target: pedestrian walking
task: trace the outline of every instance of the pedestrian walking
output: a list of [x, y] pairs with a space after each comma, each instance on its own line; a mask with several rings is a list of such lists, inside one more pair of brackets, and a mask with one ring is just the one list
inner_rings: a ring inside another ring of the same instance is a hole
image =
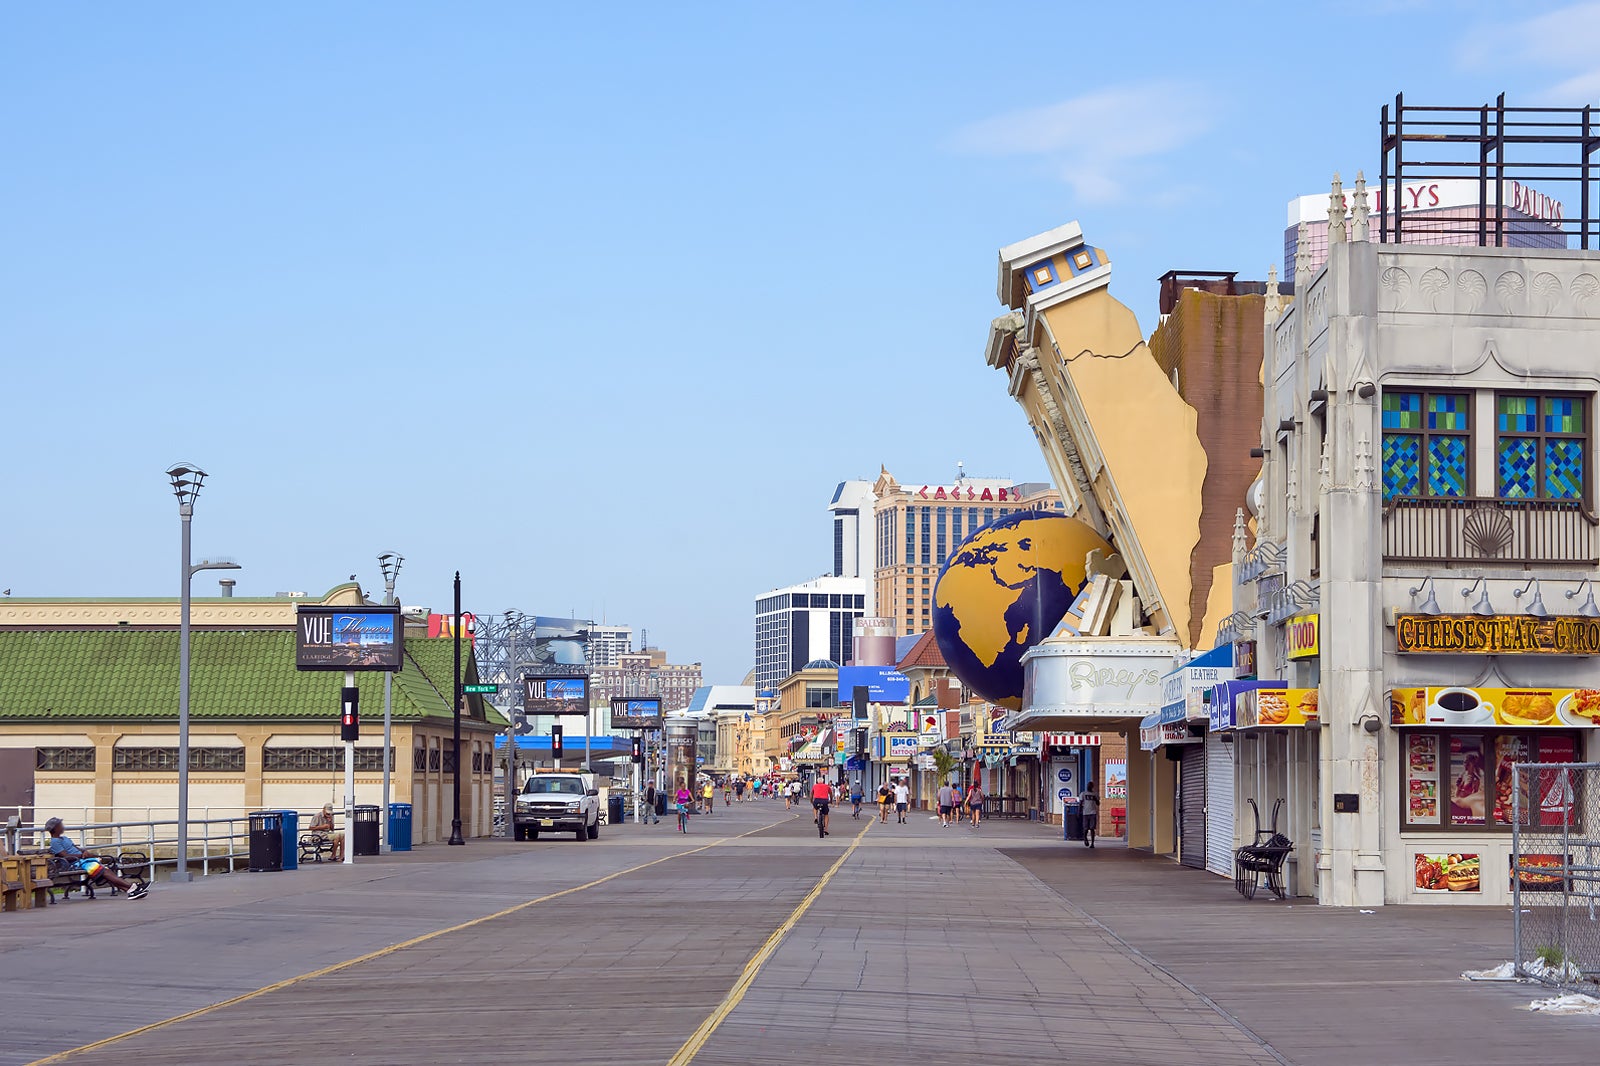
[[1087, 781], [1080, 797], [1080, 810], [1083, 822], [1085, 846], [1092, 849], [1095, 845], [1095, 839], [1097, 834], [1100, 797], [1093, 779]]
[[878, 789], [878, 802], [880, 810], [880, 823], [886, 823], [892, 798], [892, 788], [887, 780]]
[[949, 827], [954, 809], [954, 797], [955, 789], [947, 780], [938, 791], [937, 798], [941, 828]]
[[658, 824], [660, 820], [656, 809], [657, 803], [657, 792], [654, 782], [646, 784], [645, 793], [645, 805], [643, 822]]
[[909, 789], [905, 779], [901, 779], [895, 783], [894, 792], [894, 800], [898, 824], [907, 824], [906, 814], [909, 806]]
[[709, 814], [713, 812], [714, 808], [715, 788], [712, 780], [708, 778], [702, 788], [703, 813]]
[[970, 828], [980, 828], [984, 795], [983, 790], [978, 782], [973, 782], [971, 786], [967, 789], [965, 801], [970, 817]]

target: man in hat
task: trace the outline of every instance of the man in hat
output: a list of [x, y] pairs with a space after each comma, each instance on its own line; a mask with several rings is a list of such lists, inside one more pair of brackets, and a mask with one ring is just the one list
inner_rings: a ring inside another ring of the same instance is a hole
[[108, 884], [126, 893], [128, 899], [140, 899], [148, 894], [148, 884], [142, 882], [134, 884], [113, 873], [104, 863], [101, 856], [87, 852], [64, 835], [64, 824], [60, 818], [50, 818], [45, 826], [50, 838], [49, 847], [50, 853], [69, 865], [81, 870], [90, 881]]

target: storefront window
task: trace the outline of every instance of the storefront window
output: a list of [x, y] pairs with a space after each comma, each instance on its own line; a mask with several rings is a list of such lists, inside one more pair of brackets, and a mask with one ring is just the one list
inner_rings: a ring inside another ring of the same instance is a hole
[[[1403, 771], [1404, 823], [1406, 828], [1511, 830], [1516, 806], [1514, 764], [1529, 762], [1572, 762], [1577, 758], [1577, 737], [1570, 733], [1483, 733], [1406, 731]], [[1540, 824], [1545, 824], [1544, 798], [1523, 794], [1520, 802], [1525, 824], [1532, 824], [1537, 810]], [[1555, 824], [1560, 824], [1571, 799], [1556, 798]]]

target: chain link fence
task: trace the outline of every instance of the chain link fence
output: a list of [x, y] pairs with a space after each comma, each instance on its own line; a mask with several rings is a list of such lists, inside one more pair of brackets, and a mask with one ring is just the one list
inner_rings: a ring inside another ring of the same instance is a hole
[[1513, 837], [1510, 876], [1513, 895], [1514, 955], [1516, 973], [1568, 991], [1600, 995], [1600, 763], [1527, 763], [1514, 766], [1512, 787]]

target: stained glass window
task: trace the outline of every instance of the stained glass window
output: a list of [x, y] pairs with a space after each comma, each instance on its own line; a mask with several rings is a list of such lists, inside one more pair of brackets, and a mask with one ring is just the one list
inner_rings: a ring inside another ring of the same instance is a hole
[[1382, 398], [1382, 477], [1384, 498], [1415, 496], [1466, 496], [1469, 491], [1470, 393], [1444, 393], [1385, 391]]
[[1586, 495], [1586, 460], [1587, 440], [1586, 399], [1568, 395], [1497, 395], [1496, 400], [1496, 471], [1497, 495], [1504, 498], [1583, 499]]

